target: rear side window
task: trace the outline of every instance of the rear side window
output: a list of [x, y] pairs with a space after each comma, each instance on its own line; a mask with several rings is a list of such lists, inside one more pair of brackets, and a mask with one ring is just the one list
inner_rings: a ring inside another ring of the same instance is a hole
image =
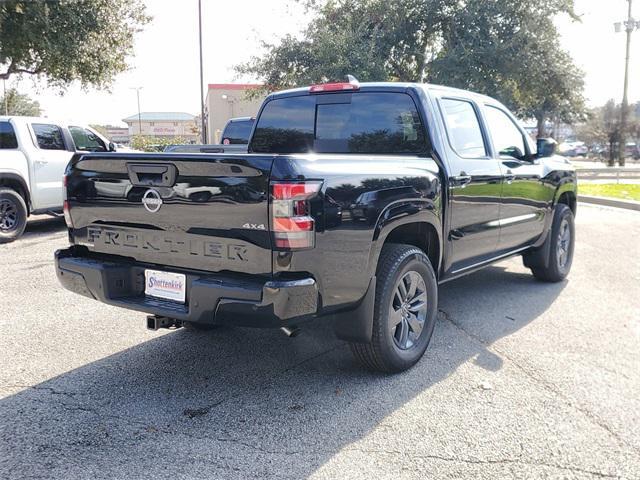
[[266, 105], [259, 119], [252, 141], [252, 151], [266, 153], [358, 153], [383, 154], [422, 153], [426, 148], [425, 132], [416, 107], [410, 96], [402, 93], [355, 93], [347, 95], [343, 94], [294, 97], [273, 100]]
[[18, 146], [17, 138], [14, 131], [13, 126], [8, 122], [4, 121], [0, 123], [0, 149], [16, 149]]
[[31, 124], [36, 137], [37, 144], [40, 149], [51, 150], [66, 150], [61, 129], [57, 125], [43, 124]]
[[84, 128], [74, 126], [70, 126], [69, 131], [75, 144], [75, 148], [79, 151], [98, 152], [106, 152], [107, 150], [106, 146], [103, 141], [92, 132]]
[[243, 120], [239, 121], [229, 122], [226, 126], [222, 138], [222, 144], [248, 144], [250, 134], [255, 120]]
[[477, 158], [486, 156], [486, 150], [478, 118], [475, 109], [471, 103], [463, 100], [444, 98], [441, 101], [449, 138], [452, 147], [459, 156], [466, 158]]

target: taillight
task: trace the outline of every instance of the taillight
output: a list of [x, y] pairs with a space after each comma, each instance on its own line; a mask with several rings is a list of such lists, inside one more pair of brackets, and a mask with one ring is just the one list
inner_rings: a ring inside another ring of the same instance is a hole
[[313, 248], [315, 243], [315, 236], [314, 219], [310, 215], [309, 201], [320, 191], [321, 182], [272, 182], [271, 187], [272, 207], [272, 231], [274, 236], [275, 248], [279, 250], [289, 250]]
[[73, 227], [72, 221], [70, 213], [70, 205], [68, 200], [67, 189], [68, 179], [67, 175], [63, 175], [63, 211], [66, 225], [70, 228], [74, 228]]

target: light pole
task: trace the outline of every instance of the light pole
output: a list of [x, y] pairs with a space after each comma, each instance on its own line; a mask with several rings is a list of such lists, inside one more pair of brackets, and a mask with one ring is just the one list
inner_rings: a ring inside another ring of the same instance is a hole
[[231, 118], [235, 117], [234, 112], [234, 105], [236, 101], [236, 98], [232, 96], [226, 94], [222, 94], [221, 97], [222, 99], [227, 101], [229, 103], [231, 111]]
[[203, 56], [202, 33], [202, 15], [201, 0], [198, 0], [198, 10], [199, 32], [199, 49], [200, 71], [200, 96], [201, 118], [201, 140], [203, 144], [207, 144], [206, 137], [206, 127], [204, 111], [204, 93], [203, 70]]
[[620, 132], [618, 150], [619, 165], [624, 167], [625, 163], [626, 136], [628, 113], [628, 76], [630, 53], [631, 35], [636, 28], [640, 28], [640, 22], [636, 22], [632, 16], [632, 0], [628, 0], [628, 14], [626, 22], [619, 22], [615, 24], [616, 33], [622, 31], [622, 24], [626, 33], [626, 48], [625, 63], [624, 86], [621, 110]]
[[4, 103], [5, 115], [8, 116], [8, 101], [6, 91], [6, 79], [3, 79], [3, 95]]
[[129, 89], [136, 90], [137, 98], [138, 123], [139, 129], [138, 135], [142, 135], [141, 121], [140, 100], [140, 90], [144, 87], [130, 87], [131, 88]]

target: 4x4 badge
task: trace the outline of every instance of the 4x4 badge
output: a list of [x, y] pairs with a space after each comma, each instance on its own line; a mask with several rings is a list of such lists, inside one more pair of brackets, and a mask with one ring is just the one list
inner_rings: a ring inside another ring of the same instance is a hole
[[147, 211], [154, 213], [158, 211], [161, 207], [163, 203], [162, 199], [160, 195], [157, 191], [153, 189], [148, 189], [145, 193], [142, 198], [142, 203]]
[[256, 224], [250, 223], [246, 223], [242, 225], [242, 228], [249, 229], [255, 229], [262, 230], [266, 230], [266, 228], [264, 224]]

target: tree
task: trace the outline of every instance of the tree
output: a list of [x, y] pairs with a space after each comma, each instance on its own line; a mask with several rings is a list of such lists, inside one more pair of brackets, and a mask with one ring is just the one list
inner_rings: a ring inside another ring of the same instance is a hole
[[575, 67], [569, 55], [559, 47], [558, 33], [552, 19], [559, 14], [567, 14], [575, 18], [572, 0], [539, 0], [533, 3], [514, 0], [490, 0], [479, 2], [452, 2], [448, 0], [330, 0], [324, 3], [307, 1], [315, 16], [300, 38], [286, 36], [277, 44], [265, 44], [266, 53], [236, 67], [239, 74], [257, 77], [271, 90], [293, 87], [343, 78], [347, 74], [353, 74], [361, 81], [426, 81], [469, 89], [496, 97], [522, 117], [535, 118], [541, 126], [547, 118], [554, 117], [567, 123], [581, 118], [584, 111], [582, 72]]
[[443, 24], [443, 40], [442, 47], [431, 65], [431, 81], [473, 90], [498, 98], [522, 118], [536, 118], [539, 136], [544, 136], [544, 121], [550, 118], [566, 123], [584, 120], [585, 104], [582, 92], [584, 87], [583, 74], [574, 64], [569, 54], [561, 49], [553, 17], [563, 12], [574, 17], [572, 1], [552, 0], [532, 2], [521, 2], [513, 0], [496, 0], [487, 2], [467, 2], [463, 5], [459, 4], [450, 21]]
[[41, 108], [39, 102], [31, 99], [28, 95], [19, 93], [17, 90], [12, 88], [7, 91], [0, 101], [0, 115], [38, 116], [41, 116]]
[[400, 80], [419, 81], [427, 59], [426, 52], [435, 39], [436, 28], [431, 28], [436, 20], [428, 14], [430, 4], [440, 4], [443, 0], [330, 0], [323, 5], [307, 1], [307, 6], [316, 14], [300, 40], [290, 35], [284, 37], [279, 44], [262, 44], [268, 53], [261, 57], [254, 57], [247, 62], [236, 67], [238, 73], [257, 77], [270, 89], [280, 89], [344, 78], [346, 74], [354, 74], [361, 81]]
[[48, 1], [6, 0], [0, 3], [0, 79], [7, 79], [13, 75], [27, 74], [46, 77], [50, 84], [63, 88], [76, 80], [83, 86], [107, 87], [115, 76], [127, 68], [126, 58], [132, 53], [134, 34], [150, 20], [140, 0], [68, 0]]
[[[611, 99], [603, 106], [588, 110], [586, 121], [576, 126], [576, 133], [579, 139], [590, 144], [596, 144], [607, 145], [608, 159], [608, 166], [615, 166], [615, 158], [619, 148], [619, 143], [621, 140], [621, 105]], [[630, 140], [637, 142], [640, 141], [640, 101], [635, 108], [631, 107], [627, 125], [627, 134]]]
[[130, 143], [132, 149], [148, 152], [156, 152], [163, 151], [165, 146], [177, 144], [184, 144], [188, 143], [183, 137], [153, 137], [137, 135], [132, 138]]

